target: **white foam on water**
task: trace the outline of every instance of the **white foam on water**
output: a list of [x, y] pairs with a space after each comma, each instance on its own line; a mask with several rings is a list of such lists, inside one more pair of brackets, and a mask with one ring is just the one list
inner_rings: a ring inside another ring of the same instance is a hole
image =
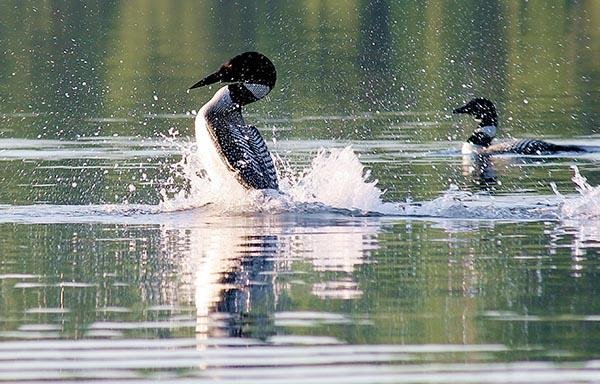
[[555, 193], [563, 200], [560, 208], [561, 218], [565, 220], [600, 220], [600, 186], [592, 186], [588, 183], [586, 178], [581, 175], [577, 166], [571, 166], [573, 172], [572, 181], [576, 184], [576, 189], [580, 195], [575, 197], [568, 198], [561, 195], [555, 189]]
[[[296, 171], [279, 159], [279, 173], [280, 191], [270, 190], [246, 190], [240, 187], [223, 190], [222, 185], [210, 181], [202, 171], [202, 165], [192, 144], [182, 148], [182, 160], [172, 166], [173, 176], [161, 192], [162, 200], [159, 208], [163, 211], [175, 211], [211, 205], [211, 210], [222, 213], [235, 212], [258, 212], [323, 211], [337, 209], [388, 214], [397, 214], [401, 213], [396, 204], [386, 203], [382, 200], [383, 191], [377, 187], [377, 180], [369, 181], [370, 174], [363, 166], [351, 147], [340, 149], [321, 149], [307, 169]], [[183, 180], [186, 185], [182, 188], [178, 182]]]
[[579, 195], [565, 196], [559, 193], [554, 183], [549, 184], [555, 192], [555, 196], [541, 197], [527, 197], [519, 198], [512, 196], [501, 198], [483, 194], [478, 194], [462, 191], [452, 186], [439, 197], [431, 201], [425, 202], [419, 207], [407, 207], [406, 211], [418, 215], [433, 217], [458, 218], [505, 219], [519, 219], [528, 220], [552, 219], [571, 224], [585, 222], [585, 228], [600, 228], [600, 186], [593, 186], [588, 183], [586, 178], [581, 175], [577, 166], [571, 166], [573, 173], [572, 180]]
[[378, 180], [370, 180], [370, 171], [366, 170], [350, 146], [340, 149], [320, 149], [310, 166], [296, 175], [290, 170], [281, 180], [281, 190], [290, 196], [294, 202], [309, 203], [318, 203], [337, 208], [389, 214], [399, 214], [400, 210], [395, 204], [383, 202], [382, 197], [384, 192], [377, 187]]
[[539, 220], [543, 219], [558, 220], [558, 199], [542, 197], [523, 197], [507, 196], [499, 197], [484, 193], [473, 193], [461, 190], [452, 184], [448, 190], [444, 191], [438, 198], [423, 202], [418, 206], [405, 205], [405, 213], [409, 215], [440, 218], [461, 219], [506, 220]]

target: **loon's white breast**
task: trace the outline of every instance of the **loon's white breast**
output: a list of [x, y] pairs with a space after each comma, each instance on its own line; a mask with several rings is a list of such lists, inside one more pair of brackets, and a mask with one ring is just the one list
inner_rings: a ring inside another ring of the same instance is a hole
[[461, 149], [461, 153], [464, 155], [472, 154], [476, 154], [480, 152], [484, 148], [481, 146], [475, 145], [469, 142], [464, 142]]
[[[206, 174], [216, 188], [221, 191], [228, 191], [232, 192], [236, 190], [240, 192], [241, 185], [237, 180], [233, 169], [223, 160], [209, 126], [207, 123], [207, 111], [210, 107], [211, 101], [202, 107], [195, 119], [195, 132], [198, 151], [198, 154]], [[217, 98], [220, 92], [227, 89], [224, 87], [217, 93], [213, 99]]]

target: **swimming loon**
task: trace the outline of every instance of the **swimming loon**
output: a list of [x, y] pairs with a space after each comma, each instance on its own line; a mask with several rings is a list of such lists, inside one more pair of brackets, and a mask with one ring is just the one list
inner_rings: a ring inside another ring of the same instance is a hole
[[527, 155], [537, 155], [551, 153], [568, 151], [577, 152], [586, 152], [584, 148], [573, 145], [560, 145], [533, 139], [511, 140], [498, 143], [492, 143], [497, 131], [498, 119], [496, 109], [494, 105], [490, 100], [483, 98], [474, 98], [466, 104], [453, 110], [454, 114], [467, 114], [473, 116], [475, 120], [479, 123], [478, 127], [462, 146], [462, 154], [480, 154], [511, 153]]
[[216, 83], [226, 83], [227, 85], [218, 90], [210, 101], [201, 108], [195, 120], [195, 127], [199, 153], [209, 179], [219, 185], [230, 185], [232, 180], [248, 189], [278, 189], [278, 179], [271, 155], [264, 141], [256, 127], [246, 124], [242, 115], [242, 107], [265, 97], [274, 87], [276, 80], [276, 71], [272, 62], [265, 56], [257, 52], [246, 52], [232, 58], [221, 66], [218, 70], [191, 86], [189, 90]]

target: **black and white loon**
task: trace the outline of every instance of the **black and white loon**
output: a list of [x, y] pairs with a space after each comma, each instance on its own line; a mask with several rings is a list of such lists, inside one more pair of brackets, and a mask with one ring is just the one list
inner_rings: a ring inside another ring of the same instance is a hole
[[195, 120], [196, 138], [200, 157], [208, 177], [214, 183], [226, 194], [228, 187], [240, 185], [247, 189], [278, 189], [278, 179], [271, 155], [264, 141], [256, 127], [246, 124], [242, 115], [242, 107], [265, 97], [274, 87], [276, 80], [276, 71], [272, 62], [265, 56], [257, 52], [246, 52], [236, 56], [225, 63], [214, 73], [206, 77], [189, 88], [192, 89], [216, 83], [227, 83], [227, 85], [218, 90], [210, 101], [201, 108]]
[[453, 113], [458, 114], [458, 113], [471, 115], [479, 123], [478, 127], [462, 146], [462, 154], [487, 154], [512, 153], [526, 155], [536, 155], [568, 151], [575, 152], [586, 152], [584, 148], [573, 145], [560, 145], [533, 139], [511, 140], [496, 143], [492, 143], [497, 131], [498, 120], [496, 108], [492, 102], [484, 98], [474, 98], [466, 104], [453, 110]]

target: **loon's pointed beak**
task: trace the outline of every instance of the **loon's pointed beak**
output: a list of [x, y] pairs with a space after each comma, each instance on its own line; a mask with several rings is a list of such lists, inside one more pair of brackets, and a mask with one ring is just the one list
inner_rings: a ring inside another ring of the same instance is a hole
[[454, 109], [452, 113], [454, 114], [469, 113], [469, 111], [466, 104], [463, 106], [459, 107], [455, 109]]
[[218, 71], [204, 78], [190, 87], [189, 90], [200, 87], [216, 83], [222, 81], [223, 77], [222, 72]]

